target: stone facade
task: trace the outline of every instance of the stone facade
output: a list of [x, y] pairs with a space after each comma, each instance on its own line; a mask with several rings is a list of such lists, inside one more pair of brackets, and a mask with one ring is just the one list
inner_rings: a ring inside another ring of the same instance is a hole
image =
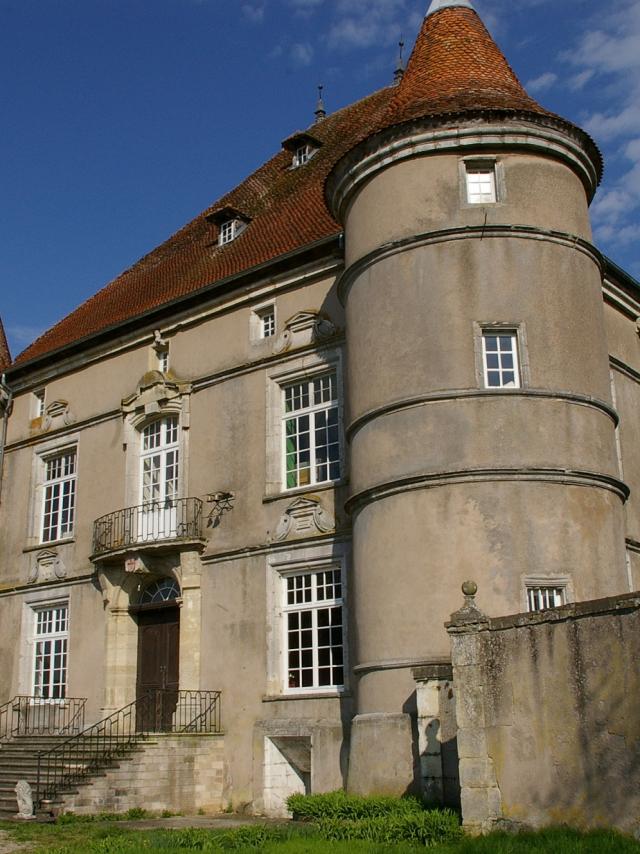
[[[485, 744], [465, 742], [465, 713], [477, 729], [483, 712], [451, 683], [449, 638], [443, 627], [469, 574], [479, 582], [478, 606], [491, 616], [524, 611], [536, 595], [578, 602], [640, 589], [640, 291], [636, 282], [600, 254], [592, 242], [589, 209], [603, 164], [587, 134], [540, 107], [527, 96], [469, 4], [444, 2], [431, 8], [401, 82], [316, 123], [303, 137], [316, 147], [308, 164], [292, 163], [290, 143], [255, 176], [192, 223], [33, 345], [6, 370], [0, 537], [0, 704], [18, 694], [86, 698], [88, 723], [117, 711], [148, 689], [221, 690], [229, 800], [253, 810], [280, 813], [287, 791], [346, 787], [355, 792], [426, 792], [431, 800], [458, 803], [453, 702], [463, 720], [457, 748], [481, 787], [463, 786], [463, 802], [480, 799], [492, 816], [500, 811]], [[460, 87], [450, 44], [477, 46], [463, 70], [473, 78]], [[488, 199], [478, 201], [471, 189], [479, 172], [493, 182]], [[221, 227], [241, 223], [235, 239], [223, 245]], [[494, 383], [492, 361], [503, 345], [502, 374]], [[50, 650], [56, 647], [67, 666], [56, 671]]]
[[491, 618], [474, 608], [453, 614], [449, 625], [455, 685], [462, 811], [465, 828], [480, 833], [496, 827], [535, 827], [564, 824], [585, 828], [613, 826], [636, 834], [640, 827], [640, 718], [637, 711], [640, 598], [637, 593], [570, 605], [546, 612]]

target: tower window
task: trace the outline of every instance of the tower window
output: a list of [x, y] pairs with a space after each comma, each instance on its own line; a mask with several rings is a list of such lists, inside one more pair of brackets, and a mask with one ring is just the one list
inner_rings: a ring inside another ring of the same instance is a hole
[[484, 384], [486, 388], [519, 388], [521, 384], [518, 359], [517, 335], [515, 331], [483, 331], [482, 338], [482, 350], [484, 374]]
[[465, 163], [466, 175], [467, 202], [471, 204], [487, 204], [496, 202], [496, 183], [495, 166], [492, 164], [477, 164]]

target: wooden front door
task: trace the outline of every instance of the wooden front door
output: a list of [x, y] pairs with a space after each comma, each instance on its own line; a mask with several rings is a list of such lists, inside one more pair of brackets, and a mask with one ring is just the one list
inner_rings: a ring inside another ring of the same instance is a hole
[[155, 731], [166, 731], [171, 729], [178, 698], [179, 678], [179, 607], [167, 607], [138, 612], [138, 645], [137, 698], [143, 698], [138, 704], [137, 725], [138, 730]]

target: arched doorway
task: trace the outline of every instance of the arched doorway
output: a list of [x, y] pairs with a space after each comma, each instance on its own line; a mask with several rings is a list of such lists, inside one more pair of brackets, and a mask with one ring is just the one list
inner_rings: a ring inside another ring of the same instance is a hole
[[138, 701], [136, 724], [139, 730], [152, 731], [166, 731], [171, 729], [178, 699], [179, 679], [179, 653], [180, 611], [177, 600], [180, 596], [180, 588], [175, 579], [166, 577], [155, 581], [142, 590], [138, 603], [129, 608], [136, 617], [138, 625], [137, 683], [136, 694]]

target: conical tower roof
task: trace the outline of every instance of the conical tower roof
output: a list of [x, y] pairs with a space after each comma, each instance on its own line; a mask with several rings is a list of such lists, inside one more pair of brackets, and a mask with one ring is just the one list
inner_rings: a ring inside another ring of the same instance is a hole
[[508, 62], [468, 0], [434, 0], [426, 16], [403, 77], [388, 108], [385, 119], [389, 124], [401, 123], [415, 118], [470, 111], [492, 110], [525, 112], [552, 116], [527, 94]]

